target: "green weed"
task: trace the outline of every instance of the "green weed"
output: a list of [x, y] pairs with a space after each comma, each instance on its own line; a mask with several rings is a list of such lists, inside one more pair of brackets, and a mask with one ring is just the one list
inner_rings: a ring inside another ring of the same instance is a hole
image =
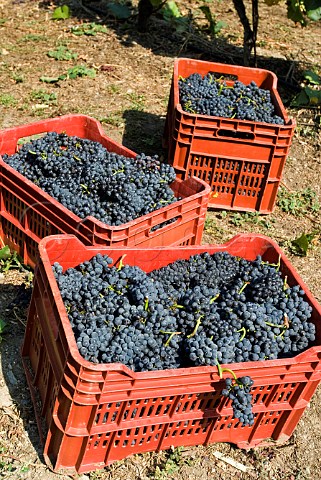
[[33, 34], [27, 34], [25, 35], [19, 39], [20, 41], [25, 42], [38, 42], [46, 40], [46, 36]]
[[88, 76], [93, 79], [96, 75], [96, 70], [93, 68], [88, 68], [85, 66], [81, 65], [77, 65], [73, 67], [68, 69], [67, 73], [59, 75], [58, 77], [51, 77], [41, 76], [39, 80], [45, 83], [51, 83], [51, 84], [68, 79], [74, 79], [78, 77], [83, 77]]
[[123, 124], [123, 119], [119, 114], [111, 113], [111, 114], [99, 120], [102, 123], [108, 124], [113, 126], [118, 127]]
[[91, 23], [85, 23], [71, 27], [70, 31], [75, 35], [79, 36], [84, 35], [90, 36], [94, 36], [98, 33], [105, 33], [109, 30], [104, 26], [93, 22]]
[[243, 213], [236, 213], [232, 214], [229, 218], [229, 223], [230, 223], [236, 226], [242, 226], [246, 223], [252, 223], [256, 225], [259, 225], [267, 229], [271, 228], [271, 224], [274, 220], [270, 217], [268, 218], [259, 214], [258, 212], [247, 212]]
[[29, 270], [23, 264], [21, 259], [15, 250], [11, 252], [9, 246], [5, 245], [0, 249], [0, 272], [3, 273], [9, 271], [7, 270], [15, 269], [19, 269], [19, 270], [27, 272], [29, 275]]
[[35, 90], [31, 92], [30, 96], [31, 100], [35, 101], [34, 100], [42, 102], [46, 104], [55, 104], [57, 100], [57, 94], [52, 92], [53, 93], [49, 93], [42, 89], [39, 90]]
[[23, 75], [21, 74], [12, 73], [11, 76], [12, 79], [17, 83], [23, 83], [24, 79]]
[[216, 223], [215, 219], [211, 218], [206, 218], [204, 225], [204, 229], [207, 230], [212, 230], [216, 228]]
[[109, 84], [107, 88], [108, 92], [114, 94], [118, 94], [120, 91], [120, 87], [118, 85], [114, 84]]
[[67, 75], [69, 79], [74, 79], [78, 77], [90, 76], [88, 77], [93, 78], [96, 76], [96, 70], [92, 68], [88, 68], [85, 66], [81, 65], [77, 65], [67, 70]]
[[320, 211], [320, 204], [318, 200], [316, 192], [309, 187], [305, 189], [297, 191], [290, 191], [282, 186], [279, 190], [277, 204], [280, 209], [284, 212], [298, 217], [310, 213], [316, 213]]
[[320, 242], [320, 232], [315, 231], [315, 232], [301, 234], [301, 235], [293, 240], [289, 240], [284, 243], [289, 249], [292, 254], [299, 256], [307, 256], [309, 250], [313, 247]]
[[163, 103], [165, 107], [167, 107], [169, 102], [169, 99], [170, 97], [168, 93], [163, 99]]
[[59, 61], [67, 61], [75, 59], [79, 56], [77, 55], [79, 54], [71, 52], [66, 46], [61, 45], [59, 46], [58, 46], [56, 50], [52, 50], [47, 52], [47, 54], [49, 57]]
[[182, 453], [183, 447], [179, 447], [175, 449], [172, 447], [165, 462], [159, 467], [158, 465], [156, 468], [153, 477], [156, 480], [162, 480], [166, 479], [169, 475], [173, 475], [177, 473], [180, 468], [182, 464], [188, 464], [188, 465], [192, 462], [186, 458], [182, 458]]
[[65, 20], [69, 18], [70, 18], [70, 9], [68, 5], [63, 5], [56, 8], [55, 9], [52, 14], [52, 17], [50, 17], [54, 20]]
[[13, 95], [5, 93], [4, 93], [0, 95], [0, 104], [6, 107], [12, 106], [16, 105], [17, 101]]
[[132, 104], [131, 107], [132, 105], [133, 110], [139, 111], [143, 111], [145, 108], [145, 99], [144, 95], [140, 95], [135, 93], [130, 93], [128, 96]]

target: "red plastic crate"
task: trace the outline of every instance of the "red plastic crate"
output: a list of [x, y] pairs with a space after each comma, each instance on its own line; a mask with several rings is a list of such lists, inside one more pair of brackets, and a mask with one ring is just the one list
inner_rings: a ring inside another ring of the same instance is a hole
[[[288, 154], [295, 128], [295, 121], [288, 117], [277, 90], [277, 78], [275, 74], [266, 70], [180, 58], [175, 60], [174, 70], [163, 141], [168, 150], [168, 157], [179, 177], [185, 179], [193, 175], [209, 183], [212, 189], [209, 206], [215, 208], [231, 209], [241, 211], [257, 211], [261, 213], [271, 213], [273, 209], [286, 158]], [[217, 117], [184, 112], [180, 104], [178, 82], [180, 76], [185, 78], [194, 72], [204, 76], [210, 72], [219, 74], [226, 79], [226, 83], [231, 86], [236, 79], [246, 84], [255, 81], [259, 87], [270, 91], [276, 114], [283, 118], [284, 126], [251, 121]]]
[[[0, 156], [0, 238], [19, 253], [25, 263], [34, 266], [37, 256], [39, 241], [46, 236], [61, 233], [74, 234], [86, 245], [102, 245], [151, 246], [200, 244], [205, 220], [210, 189], [206, 183], [197, 179], [177, 180], [170, 184], [176, 197], [182, 197], [179, 201], [119, 226], [109, 226], [90, 216], [85, 219], [81, 219], [3, 161]], [[0, 154], [14, 154], [19, 147], [19, 141], [51, 131], [62, 132], [99, 142], [110, 151], [133, 158], [137, 154], [106, 137], [99, 122], [87, 116], [81, 115], [68, 115], [0, 131]], [[173, 219], [177, 219], [172, 223], [154, 230], [164, 222]]]
[[[73, 236], [48, 237], [40, 242], [40, 262], [36, 271], [34, 288], [22, 351], [23, 362], [33, 397], [39, 425], [43, 416], [48, 427], [45, 433], [44, 458], [56, 471], [83, 472], [97, 469], [135, 453], [163, 450], [172, 446], [204, 444], [215, 442], [231, 442], [242, 448], [251, 448], [257, 446], [282, 443], [290, 437], [321, 379], [321, 308], [289, 261], [275, 242], [261, 235], [238, 235], [224, 245], [208, 245], [193, 247], [150, 248], [86, 247]], [[306, 293], [306, 300], [313, 308], [312, 319], [317, 331], [314, 345], [294, 358], [229, 364], [238, 376], [249, 375], [254, 379], [253, 393], [255, 421], [252, 427], [241, 426], [233, 417], [230, 401], [220, 394], [225, 382], [219, 378], [217, 367], [197, 367], [135, 373], [122, 364], [94, 364], [85, 360], [80, 356], [71, 327], [51, 266], [57, 260], [65, 270], [91, 258], [99, 252], [110, 256], [115, 264], [126, 253], [126, 263], [139, 266], [147, 272], [179, 259], [186, 259], [195, 254], [205, 252], [213, 253], [220, 250], [251, 260], [261, 254], [264, 261], [277, 262], [281, 254], [281, 270], [289, 285], [300, 284]], [[41, 404], [41, 412], [36, 408]]]

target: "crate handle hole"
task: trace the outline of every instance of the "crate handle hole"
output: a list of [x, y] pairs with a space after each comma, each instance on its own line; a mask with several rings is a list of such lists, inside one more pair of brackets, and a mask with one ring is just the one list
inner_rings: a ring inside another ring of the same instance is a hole
[[217, 132], [217, 136], [232, 138], [234, 138], [246, 140], [254, 140], [255, 138], [255, 134], [251, 132], [245, 132], [233, 130], [225, 129], [219, 129]]
[[173, 228], [173, 226], [177, 226], [182, 221], [182, 217], [180, 214], [179, 216], [172, 218], [174, 219], [169, 219], [151, 227], [147, 234], [147, 236], [151, 236], [154, 234], [159, 234], [160, 230], [169, 229]]

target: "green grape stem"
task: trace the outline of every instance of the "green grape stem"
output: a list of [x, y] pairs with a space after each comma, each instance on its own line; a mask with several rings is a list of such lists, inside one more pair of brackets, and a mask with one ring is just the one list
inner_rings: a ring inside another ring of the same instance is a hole
[[285, 276], [283, 285], [283, 289], [284, 291], [288, 289], [286, 288], [290, 288], [289, 287], [287, 283], [287, 278], [289, 277]]
[[221, 378], [223, 378], [223, 373], [230, 373], [235, 381], [237, 382], [237, 377], [234, 371], [228, 368], [222, 368], [220, 364], [217, 361], [217, 366], [220, 379]]
[[220, 294], [219, 292], [217, 295], [211, 298], [209, 303], [212, 304], [213, 303], [219, 298]]
[[174, 304], [169, 308], [172, 310], [174, 310], [178, 308], [178, 309], [182, 309], [186, 308], [182, 305], [180, 305], [176, 303]]
[[240, 339], [238, 340], [241, 341], [245, 338], [246, 334], [246, 330], [245, 327], [240, 328], [242, 329], [237, 330], [237, 332], [243, 332]]
[[149, 304], [149, 300], [147, 297], [145, 300], [144, 306], [144, 310], [147, 311], [148, 309]]
[[195, 327], [193, 331], [190, 335], [187, 336], [188, 339], [191, 338], [196, 335], [198, 329], [201, 323], [201, 321], [204, 315], [201, 315], [197, 320]]
[[280, 325], [271, 323], [269, 322], [265, 322], [266, 325], [277, 328], [285, 328], [285, 329], [288, 327], [284, 324]]
[[262, 262], [264, 261], [260, 262], [265, 265], [272, 266], [276, 268], [276, 271], [279, 271], [281, 263], [281, 253], [278, 258], [278, 262], [275, 264], [276, 263]]
[[117, 271], [120, 271], [124, 266], [124, 265], [123, 261], [127, 254], [125, 254], [120, 258], [119, 263], [119, 265], [117, 269]]
[[179, 335], [183, 332], [173, 332], [160, 330], [160, 333], [165, 334], [166, 334], [170, 335], [168, 339], [165, 343], [165, 347], [169, 346], [170, 343], [172, 339], [175, 335]]
[[245, 282], [241, 288], [240, 289], [238, 293], [240, 294], [244, 291], [248, 284], [249, 286], [250, 282]]

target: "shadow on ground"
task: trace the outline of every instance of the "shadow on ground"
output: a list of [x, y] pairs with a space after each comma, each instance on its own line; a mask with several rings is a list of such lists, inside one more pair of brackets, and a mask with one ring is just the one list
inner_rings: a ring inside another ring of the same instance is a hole
[[123, 135], [122, 144], [137, 153], [143, 152], [149, 155], [154, 155], [156, 152], [159, 156], [163, 154], [162, 145], [162, 140], [165, 121], [165, 117], [141, 111], [133, 110], [125, 110], [123, 113], [125, 128]]
[[[14, 435], [19, 438], [24, 436], [19, 425], [19, 419], [23, 420], [23, 427], [42, 462], [44, 461], [42, 454], [43, 446], [41, 444], [30, 394], [22, 364], [21, 355], [21, 347], [23, 342], [27, 312], [27, 308], [29, 304], [31, 295], [31, 288], [25, 289], [24, 283], [17, 285], [10, 282], [8, 283], [0, 283], [0, 316], [6, 322], [7, 327], [3, 334], [3, 338], [0, 345], [1, 368], [4, 381], [0, 388], [0, 408], [8, 409], [10, 421], [4, 424], [6, 428], [1, 437], [0, 445], [5, 445], [6, 441], [10, 442], [10, 435]], [[1, 421], [5, 421], [4, 417]], [[23, 442], [23, 438], [19, 439]]]
[[[157, 13], [150, 17], [146, 33], [139, 33], [137, 26], [137, 8], [132, 6], [130, 1], [126, 3], [131, 7], [132, 15], [128, 20], [117, 20], [113, 18], [108, 9], [108, 4], [113, 3], [105, 0], [96, 1], [86, 0], [66, 0], [62, 2], [56, 1], [54, 5], [64, 4], [69, 5], [72, 17], [77, 19], [81, 22], [94, 22], [107, 25], [109, 29], [113, 29], [122, 45], [130, 47], [136, 42], [156, 55], [160, 55], [172, 57], [187, 57], [216, 62], [243, 65], [243, 48], [230, 44], [223, 36], [209, 37], [207, 33], [201, 30], [191, 21], [189, 29], [181, 33], [175, 30], [172, 24], [165, 20]], [[279, 56], [257, 55], [257, 67], [274, 71], [279, 79], [279, 91], [286, 106], [300, 88], [299, 84], [302, 78], [300, 66], [295, 60]], [[41, 8], [48, 10], [49, 5], [52, 5], [52, 1], [44, 0], [39, 3]]]

